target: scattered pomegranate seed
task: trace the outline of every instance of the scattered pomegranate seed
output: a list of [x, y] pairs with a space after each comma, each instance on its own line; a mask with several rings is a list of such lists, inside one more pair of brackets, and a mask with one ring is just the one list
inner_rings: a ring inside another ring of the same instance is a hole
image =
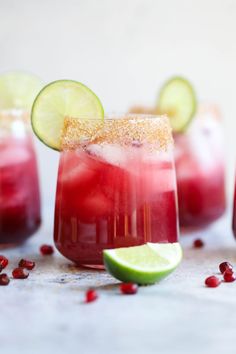
[[229, 262], [225, 261], [226, 262], [222, 262], [219, 266], [219, 269], [222, 274], [224, 274], [226, 270], [230, 270], [229, 269], [233, 271], [233, 267]]
[[88, 303], [92, 302], [98, 299], [98, 295], [96, 291], [92, 289], [89, 289], [86, 293], [86, 295], [85, 302]]
[[124, 294], [136, 294], [138, 290], [138, 285], [133, 283], [122, 283], [120, 286], [120, 291]]
[[35, 262], [29, 260], [23, 259], [21, 259], [18, 265], [20, 266], [18, 267], [29, 269], [27, 270], [32, 270], [35, 266]]
[[40, 251], [42, 255], [49, 255], [53, 254], [54, 250], [52, 246], [50, 245], [45, 244], [40, 247]]
[[23, 279], [28, 278], [29, 274], [28, 270], [25, 269], [25, 268], [17, 267], [19, 268], [15, 268], [12, 272], [12, 274], [13, 278], [18, 279]]
[[5, 267], [6, 269], [6, 267], [8, 264], [8, 260], [5, 256], [1, 255], [0, 256], [0, 271], [2, 271]]
[[196, 239], [193, 244], [194, 248], [200, 248], [204, 247], [205, 244], [204, 243], [201, 239]]
[[224, 273], [223, 275], [225, 283], [226, 282], [232, 282], [236, 280], [236, 276], [235, 275], [231, 269], [227, 269]]
[[205, 279], [205, 284], [207, 287], [211, 287], [214, 288], [219, 286], [221, 282], [221, 281], [218, 277], [214, 276], [211, 276]]
[[5, 286], [9, 284], [10, 280], [6, 273], [2, 273], [4, 274], [0, 274], [0, 286]]

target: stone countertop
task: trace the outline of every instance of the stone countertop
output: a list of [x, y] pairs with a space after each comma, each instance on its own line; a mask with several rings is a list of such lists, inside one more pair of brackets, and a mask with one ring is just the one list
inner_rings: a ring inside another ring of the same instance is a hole
[[[140, 287], [138, 294], [131, 296], [119, 294], [118, 282], [104, 271], [95, 271], [78, 268], [57, 253], [52, 256], [40, 256], [39, 245], [44, 242], [52, 243], [51, 223], [46, 221], [38, 234], [21, 247], [0, 252], [10, 258], [10, 263], [7, 270], [9, 274], [21, 257], [36, 260], [36, 266], [27, 280], [12, 280], [8, 287], [0, 287], [1, 308], [0, 313], [0, 354], [49, 354], [53, 353], [104, 354], [123, 353], [200, 354], [235, 353], [236, 313], [236, 283], [222, 283], [216, 290], [204, 287], [204, 279], [209, 275], [218, 274], [218, 264], [226, 259], [236, 265], [236, 246], [230, 228], [230, 217], [226, 217], [209, 229], [194, 235], [182, 237], [181, 241], [184, 248], [184, 259], [177, 271], [160, 283], [152, 286]], [[83, 303], [85, 289], [92, 286], [97, 288], [100, 297], [96, 302], [88, 304]], [[204, 249], [192, 249], [192, 242], [197, 237], [205, 239]]]

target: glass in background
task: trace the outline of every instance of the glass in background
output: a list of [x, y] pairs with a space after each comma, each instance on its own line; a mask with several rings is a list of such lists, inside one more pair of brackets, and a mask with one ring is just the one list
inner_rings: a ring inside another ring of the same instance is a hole
[[41, 220], [40, 207], [40, 199], [38, 173], [35, 153], [32, 140], [28, 114], [21, 110], [4, 110], [0, 111], [0, 247], [18, 244], [23, 242], [39, 228]]
[[226, 207], [225, 178], [225, 162], [223, 150], [223, 137], [220, 112], [215, 105], [204, 104], [200, 105], [199, 109], [190, 126], [186, 132], [175, 134], [175, 161], [177, 177], [177, 184], [179, 207], [179, 212], [180, 226], [187, 231], [204, 228], [222, 216], [225, 211]]
[[[177, 181], [179, 216], [181, 231], [187, 232], [201, 229], [211, 224], [222, 216], [226, 208], [225, 177], [225, 173], [223, 134], [221, 124], [221, 115], [217, 106], [212, 104], [201, 104], [196, 115], [193, 118], [187, 130], [182, 133], [175, 133], [174, 136], [175, 147], [174, 151]], [[136, 106], [130, 109], [130, 113], [145, 113], [158, 111], [158, 109]]]

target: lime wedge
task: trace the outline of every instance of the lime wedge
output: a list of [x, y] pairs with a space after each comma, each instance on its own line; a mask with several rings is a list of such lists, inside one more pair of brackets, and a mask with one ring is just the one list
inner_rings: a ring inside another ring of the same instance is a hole
[[21, 72], [11, 72], [0, 75], [0, 109], [9, 109], [16, 108], [25, 110], [30, 111], [34, 100], [36, 96], [43, 86], [42, 81], [37, 77], [33, 75]]
[[124, 248], [120, 248], [107, 250], [103, 250], [104, 263], [108, 272], [116, 278], [124, 282], [131, 282], [139, 284], [151, 284], [156, 282], [167, 276], [169, 274], [178, 266], [182, 258], [182, 250], [179, 243], [148, 243], [146, 245]]
[[195, 92], [191, 84], [185, 79], [181, 77], [174, 77], [165, 83], [162, 88], [159, 95], [158, 104], [158, 112], [161, 114], [167, 114], [170, 120], [172, 127], [173, 131], [178, 132], [184, 131], [190, 122], [194, 115], [196, 111], [197, 103]]
[[104, 111], [101, 103], [97, 96], [87, 87], [81, 83], [69, 80], [59, 80], [49, 84], [42, 89], [36, 98], [33, 105], [31, 116], [31, 120], [33, 129], [38, 138], [45, 144], [53, 149], [60, 150], [60, 140], [65, 116], [76, 118], [85, 119], [104, 119]]

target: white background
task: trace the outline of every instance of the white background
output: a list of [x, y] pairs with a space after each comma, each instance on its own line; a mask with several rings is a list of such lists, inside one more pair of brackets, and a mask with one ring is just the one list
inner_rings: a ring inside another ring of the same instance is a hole
[[[106, 111], [124, 111], [133, 103], [154, 104], [161, 83], [170, 76], [176, 74], [186, 75], [194, 84], [200, 100], [214, 101], [220, 104], [224, 115], [224, 130], [227, 142], [226, 146], [228, 169], [228, 190], [232, 192], [235, 160], [236, 102], [235, 97], [236, 69], [236, 1], [232, 0], [88, 0], [49, 0], [45, 1], [27, 0], [0, 0], [0, 71], [22, 69], [38, 74], [47, 82], [57, 79], [65, 78], [78, 80], [86, 84], [100, 97]], [[37, 142], [44, 205], [53, 205], [56, 181], [58, 154]], [[232, 193], [228, 196], [232, 199]]]

